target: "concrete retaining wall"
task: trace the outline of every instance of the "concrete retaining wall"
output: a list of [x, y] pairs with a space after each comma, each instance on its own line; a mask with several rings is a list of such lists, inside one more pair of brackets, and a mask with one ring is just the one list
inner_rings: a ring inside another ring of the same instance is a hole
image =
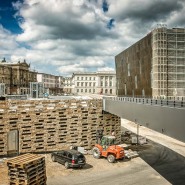
[[104, 103], [104, 110], [108, 112], [116, 115], [121, 117], [122, 118], [130, 120], [130, 121], [139, 123], [139, 124], [164, 134], [179, 140], [185, 142], [185, 133], [184, 135], [185, 127], [185, 109], [183, 108], [170, 107], [157, 105], [144, 104], [140, 103], [126, 102], [122, 101], [110, 100], [106, 99]]

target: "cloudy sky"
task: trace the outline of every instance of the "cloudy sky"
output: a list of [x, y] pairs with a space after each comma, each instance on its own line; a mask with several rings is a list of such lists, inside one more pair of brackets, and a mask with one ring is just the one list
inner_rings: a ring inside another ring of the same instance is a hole
[[119, 53], [147, 34], [159, 24], [166, 24], [169, 28], [176, 27], [185, 27], [185, 0], [18, 0], [1, 0], [0, 5], [0, 61], [5, 57], [7, 61], [23, 61], [24, 59], [31, 64], [31, 68], [41, 72], [57, 75], [69, 76], [74, 72], [90, 72], [110, 70], [114, 70], [115, 64], [114, 57]]

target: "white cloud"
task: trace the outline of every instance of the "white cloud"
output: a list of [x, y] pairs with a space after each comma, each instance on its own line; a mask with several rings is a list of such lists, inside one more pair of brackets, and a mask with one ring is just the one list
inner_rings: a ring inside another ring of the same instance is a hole
[[[91, 71], [114, 70], [114, 57], [124, 49], [146, 35], [156, 24], [161, 22], [166, 23], [172, 26], [178, 25], [179, 26], [183, 25], [185, 21], [183, 16], [185, 12], [185, 7], [182, 0], [155, 0], [151, 1], [145, 0], [107, 0], [110, 9], [105, 13], [102, 9], [102, 0], [46, 0], [24, 0], [23, 4], [18, 1], [12, 4], [17, 11], [15, 16], [19, 18], [19, 23], [24, 33], [17, 35], [13, 35], [6, 30], [0, 27], [0, 45], [2, 46], [0, 50], [2, 57], [9, 55], [12, 60], [23, 60], [24, 58], [40, 71], [54, 74], [69, 75], [77, 71]], [[107, 25], [110, 19], [114, 19], [114, 27], [108, 30]]]
[[5, 57], [7, 62], [11, 57], [11, 56], [16, 50], [20, 50], [18, 43], [16, 41], [16, 36], [12, 35], [9, 31], [5, 29], [0, 25], [0, 54], [1, 58], [0, 60], [4, 59]]

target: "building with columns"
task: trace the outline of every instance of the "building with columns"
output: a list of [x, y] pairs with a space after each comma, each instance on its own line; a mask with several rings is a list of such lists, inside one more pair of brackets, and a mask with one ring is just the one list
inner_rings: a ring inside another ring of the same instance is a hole
[[72, 93], [79, 95], [84, 94], [93, 94], [112, 95], [116, 95], [116, 73], [112, 71], [104, 71], [100, 72], [79, 72], [73, 73], [72, 78]]
[[103, 71], [101, 72], [96, 72], [97, 78], [97, 91], [98, 95], [100, 92], [100, 94], [109, 95], [116, 95], [116, 73], [112, 71]]
[[63, 90], [65, 94], [71, 94], [72, 92], [73, 84], [72, 77], [64, 77], [63, 80]]
[[30, 64], [29, 64], [24, 60], [23, 62], [17, 61], [19, 62], [6, 62], [6, 60], [4, 58], [0, 63], [0, 83], [4, 83], [5, 85], [5, 94], [18, 95], [29, 94], [30, 92], [30, 82], [36, 82], [36, 72], [31, 70], [30, 69]]

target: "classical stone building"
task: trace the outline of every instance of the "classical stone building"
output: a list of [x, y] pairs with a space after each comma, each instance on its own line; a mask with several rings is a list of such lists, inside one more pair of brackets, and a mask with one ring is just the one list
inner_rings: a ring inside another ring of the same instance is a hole
[[114, 71], [104, 71], [100, 72], [79, 72], [73, 73], [72, 77], [73, 85], [73, 89], [72, 89], [74, 94], [98, 94], [111, 95], [115, 95], [116, 93], [116, 75]]
[[73, 86], [72, 77], [64, 77], [63, 80], [63, 89], [65, 94], [71, 94], [72, 92]]
[[0, 83], [4, 83], [5, 85], [5, 94], [19, 94], [17, 95], [25, 94], [29, 94], [30, 88], [30, 82], [36, 82], [36, 72], [30, 70], [30, 65], [25, 62], [27, 61], [14, 63], [6, 62], [6, 60], [4, 58], [1, 63], [0, 61]]
[[51, 74], [41, 73], [37, 73], [37, 82], [40, 82], [44, 84], [44, 88], [45, 88], [47, 93], [51, 95], [53, 94], [54, 95], [62, 94], [63, 92], [63, 77], [61, 76], [56, 76]]
[[163, 25], [162, 25], [152, 31], [143, 38], [119, 54], [115, 58], [116, 69], [117, 87], [117, 95], [122, 96], [133, 96], [172, 97], [185, 97], [185, 29], [181, 28], [168, 29]]
[[0, 82], [2, 85], [0, 86], [4, 88], [3, 90], [5, 94], [10, 94], [11, 90], [12, 83], [11, 76], [12, 72], [12, 68], [9, 66], [5, 65], [6, 63], [5, 59], [4, 58], [2, 62], [0, 62]]

